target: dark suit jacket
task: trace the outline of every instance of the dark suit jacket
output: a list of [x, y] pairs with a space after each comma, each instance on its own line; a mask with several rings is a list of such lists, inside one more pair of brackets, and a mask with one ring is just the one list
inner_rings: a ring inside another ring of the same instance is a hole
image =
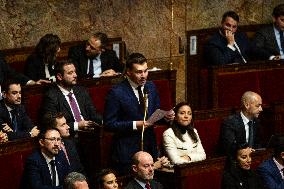
[[284, 180], [283, 180], [279, 170], [278, 169], [272, 158], [267, 160], [265, 160], [262, 164], [261, 163], [257, 169], [258, 174], [261, 176], [267, 189], [283, 189], [284, 187]]
[[20, 82], [22, 85], [26, 85], [26, 84], [30, 79], [24, 75], [18, 73], [7, 64], [4, 57], [4, 55], [0, 50], [0, 86], [6, 79], [11, 78], [13, 78]]
[[[71, 132], [74, 131], [74, 124], [75, 120], [73, 116], [71, 108], [68, 103], [65, 97], [59, 88], [56, 84], [53, 84], [49, 89], [44, 96], [42, 110], [43, 114], [47, 112], [52, 112], [54, 113], [59, 112], [63, 112], [68, 125], [70, 126]], [[73, 92], [77, 100], [81, 113], [82, 117], [83, 115], [84, 120], [89, 120], [94, 121], [99, 124], [101, 124], [102, 120], [102, 116], [97, 113], [92, 101], [90, 97], [85, 88], [77, 85], [73, 87]]]
[[61, 186], [56, 187], [52, 187], [52, 183], [51, 176], [46, 160], [43, 156], [39, 149], [33, 153], [33, 154], [28, 157], [26, 161], [24, 170], [21, 183], [21, 189], [62, 189], [63, 187], [64, 179], [66, 175], [70, 172], [70, 168], [67, 161], [64, 156], [64, 154], [61, 150], [60, 152], [55, 158], [55, 163], [58, 175], [59, 181], [59, 185]]
[[[226, 38], [222, 36], [219, 32], [217, 32], [210, 38], [205, 46], [204, 53], [205, 57], [207, 60], [209, 65], [221, 65], [235, 63], [243, 63], [243, 62], [242, 58], [237, 49], [234, 51], [228, 47], [227, 46], [227, 42]], [[237, 44], [241, 51], [243, 57], [248, 61], [250, 52], [250, 45], [247, 36], [243, 33], [239, 32], [235, 32], [235, 40]]]
[[68, 139], [64, 138], [63, 140], [64, 144], [68, 157], [68, 158], [70, 162], [70, 167], [71, 171], [79, 172], [83, 174], [85, 173], [78, 154], [75, 143], [71, 140], [73, 139]]
[[[245, 126], [241, 117], [241, 113], [237, 113], [230, 116], [226, 119], [224, 121], [221, 126], [220, 140], [221, 144], [222, 152], [228, 155], [233, 153], [236, 149], [237, 145], [240, 144], [246, 143], [246, 137]], [[254, 135], [253, 144], [253, 148], [259, 148], [261, 147], [260, 142], [260, 127], [259, 122], [256, 118], [254, 121], [253, 130], [253, 137]]]
[[[25, 75], [26, 75], [33, 80], [38, 81], [36, 80], [43, 79], [47, 79], [45, 73], [45, 66], [43, 62], [42, 58], [39, 57], [35, 55], [30, 55], [27, 59], [25, 67]], [[51, 76], [54, 75], [54, 69], [53, 71], [52, 66], [49, 66], [49, 71]]]
[[262, 181], [258, 175], [252, 170], [243, 170], [239, 168], [237, 168], [235, 162], [230, 168], [225, 170], [223, 175], [222, 182], [222, 189], [260, 189], [264, 188], [263, 185]]
[[[23, 105], [20, 105], [16, 107], [17, 117], [16, 115], [17, 125], [17, 132], [7, 132], [8, 138], [9, 140], [13, 140], [17, 139], [30, 137], [30, 133], [29, 133], [33, 127], [32, 123], [30, 119], [27, 114]], [[12, 125], [10, 115], [6, 106], [3, 100], [1, 100], [0, 103], [0, 131], [3, 127], [2, 124], [5, 123], [7, 123], [13, 130]]]
[[[119, 84], [113, 87], [108, 94], [106, 98], [104, 116], [104, 123], [106, 128], [114, 132], [115, 132], [112, 154], [112, 158], [115, 164], [124, 164], [131, 165], [131, 157], [137, 152], [141, 150], [140, 144], [141, 142], [141, 131], [133, 130], [133, 121], [143, 120], [143, 111], [139, 104], [139, 102], [132, 89], [127, 79]], [[156, 138], [152, 127], [145, 129], [144, 138], [144, 151], [148, 152], [152, 155], [154, 159], [157, 158], [157, 151]], [[155, 86], [153, 82], [147, 81], [145, 86], [149, 91], [149, 101], [148, 115], [152, 115], [156, 109], [160, 108], [160, 103], [158, 94]]]
[[253, 43], [253, 52], [257, 59], [264, 60], [268, 60], [270, 56], [273, 56], [280, 55], [280, 49], [277, 43], [274, 31], [273, 25], [270, 25], [256, 32], [255, 37]]
[[[69, 49], [68, 56], [74, 63], [76, 67], [77, 71], [77, 73], [80, 79], [82, 78], [86, 78], [87, 76], [88, 58], [85, 52], [86, 44], [85, 42], [77, 46], [72, 47]], [[116, 55], [115, 51], [106, 49], [105, 51], [101, 53], [100, 57], [101, 61], [101, 66], [102, 72], [106, 70], [111, 69], [116, 70], [114, 71], [123, 73], [123, 66], [119, 61], [118, 57]]]
[[[144, 189], [136, 180], [132, 179], [128, 184], [125, 189]], [[150, 183], [151, 189], [163, 189], [163, 187], [160, 183], [155, 181], [156, 180], [151, 180]]]

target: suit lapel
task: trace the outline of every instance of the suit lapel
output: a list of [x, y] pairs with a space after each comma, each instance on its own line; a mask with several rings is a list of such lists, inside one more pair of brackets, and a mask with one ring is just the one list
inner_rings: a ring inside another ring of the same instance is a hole
[[278, 54], [280, 51], [280, 49], [277, 43], [274, 30], [274, 28], [272, 25], [270, 32], [271, 33], [267, 36], [271, 36], [270, 42], [271, 41], [273, 49], [275, 49], [277, 52]]
[[246, 141], [246, 136], [245, 125], [243, 121], [240, 113], [238, 113], [238, 115], [237, 119], [241, 135], [240, 134], [241, 138], [241, 141]]
[[66, 99], [64, 95], [61, 90], [60, 90], [58, 86], [57, 87], [57, 91], [59, 99], [59, 103], [63, 103], [61, 104], [66, 108], [67, 112], [71, 115], [73, 115], [72, 112], [71, 108], [70, 108], [69, 104]]
[[43, 156], [40, 151], [38, 152], [40, 157], [41, 161], [40, 161], [42, 165], [40, 166], [42, 166], [43, 176], [44, 177], [43, 180], [45, 180], [47, 183], [48, 184], [51, 186], [52, 184], [51, 176], [48, 165], [45, 158]]

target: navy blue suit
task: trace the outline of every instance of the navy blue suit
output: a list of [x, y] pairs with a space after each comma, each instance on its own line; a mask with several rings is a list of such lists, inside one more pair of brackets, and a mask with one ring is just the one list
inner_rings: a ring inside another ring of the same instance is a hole
[[258, 174], [261, 176], [267, 189], [283, 189], [284, 187], [284, 180], [283, 180], [279, 170], [274, 162], [272, 158], [267, 160], [266, 160], [262, 163], [261, 163], [257, 169]]
[[[112, 160], [115, 165], [120, 165], [124, 167], [130, 166], [132, 156], [137, 152], [141, 150], [140, 144], [141, 142], [141, 131], [133, 130], [133, 121], [139, 121], [143, 120], [143, 111], [136, 96], [127, 79], [119, 84], [113, 87], [108, 94], [106, 98], [104, 116], [104, 123], [107, 129], [116, 133], [113, 140]], [[152, 115], [156, 109], [160, 108], [160, 102], [158, 94], [155, 86], [152, 81], [147, 81], [144, 87], [148, 89], [149, 93], [148, 108], [148, 115]], [[152, 127], [145, 129], [144, 138], [144, 150], [151, 154], [154, 159], [157, 158], [157, 151], [156, 138]]]
[[[17, 131], [15, 132], [7, 132], [8, 138], [9, 140], [13, 140], [17, 139], [30, 137], [30, 133], [29, 133], [33, 127], [32, 123], [30, 119], [27, 114], [23, 105], [20, 105], [15, 107], [17, 114], [16, 118], [17, 122]], [[0, 103], [0, 131], [3, 127], [2, 123], [6, 123], [14, 130], [12, 126], [10, 115], [8, 110], [3, 100], [1, 100]]]
[[[204, 55], [208, 62], [208, 65], [222, 65], [234, 63], [243, 63], [243, 60], [237, 49], [234, 51], [228, 47], [227, 46], [228, 43], [226, 38], [219, 33], [221, 32], [217, 32], [210, 38], [205, 46], [205, 50]], [[236, 32], [234, 37], [237, 44], [240, 49], [241, 52], [246, 61], [248, 61], [250, 52], [250, 45], [247, 37], [244, 33], [238, 32]]]
[[26, 161], [20, 189], [62, 189], [63, 187], [64, 179], [66, 175], [70, 172], [70, 168], [66, 159], [63, 152], [61, 150], [60, 152], [55, 158], [55, 163], [58, 176], [59, 180], [59, 186], [57, 187], [52, 187], [52, 183], [51, 176], [46, 160], [43, 156], [39, 149], [33, 153], [33, 154], [28, 157]]

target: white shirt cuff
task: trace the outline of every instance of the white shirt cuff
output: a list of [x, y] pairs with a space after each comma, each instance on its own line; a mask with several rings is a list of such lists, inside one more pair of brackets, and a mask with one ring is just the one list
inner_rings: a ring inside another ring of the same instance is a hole
[[78, 131], [79, 129], [78, 122], [74, 122], [74, 131]]
[[133, 130], [137, 130], [136, 121], [133, 121]]

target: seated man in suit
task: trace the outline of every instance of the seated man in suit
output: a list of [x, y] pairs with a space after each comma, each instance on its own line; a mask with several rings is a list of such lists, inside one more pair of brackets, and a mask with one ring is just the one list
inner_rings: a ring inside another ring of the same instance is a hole
[[65, 178], [64, 183], [64, 189], [89, 189], [89, 188], [86, 177], [82, 174], [77, 172], [73, 172], [69, 173]]
[[257, 169], [258, 174], [262, 177], [262, 179], [264, 182], [267, 189], [280, 189], [284, 188], [284, 177], [283, 173], [284, 163], [283, 158], [284, 160], [284, 138], [283, 134], [282, 136], [279, 135], [274, 138], [274, 153], [273, 157], [261, 163]]
[[140, 151], [136, 153], [135, 153], [132, 159], [132, 170], [134, 174], [134, 178], [129, 182], [125, 189], [140, 189], [144, 188], [149, 189], [162, 189], [163, 187], [162, 185], [154, 180], [153, 181], [154, 173], [154, 162], [152, 157], [149, 153], [141, 151]]
[[248, 143], [251, 148], [261, 148], [260, 141], [260, 127], [258, 119], [257, 119], [262, 110], [262, 101], [261, 96], [254, 92], [248, 91], [242, 95], [241, 102], [241, 112], [232, 115], [225, 119], [221, 126], [220, 140], [221, 144], [220, 145], [222, 152], [228, 155], [232, 155], [236, 150], [237, 145], [245, 143]]
[[123, 65], [119, 61], [118, 57], [116, 55], [115, 51], [106, 48], [108, 42], [108, 38], [106, 34], [98, 32], [91, 36], [87, 42], [71, 48], [69, 50], [68, 57], [73, 61], [76, 66], [78, 73], [79, 78], [90, 78], [104, 76], [114, 76], [123, 71]]
[[46, 93], [43, 100], [43, 113], [52, 112], [50, 113], [62, 112], [64, 115], [68, 125], [70, 126], [72, 135], [79, 129], [87, 129], [97, 124], [102, 124], [102, 117], [98, 114], [86, 89], [78, 85], [77, 84], [77, 76], [75, 67], [73, 63], [69, 61], [62, 61], [55, 64], [56, 84], [50, 87]]
[[40, 149], [36, 151], [28, 157], [26, 161], [20, 188], [23, 189], [62, 189], [64, 181], [65, 176], [70, 172], [70, 168], [66, 159], [63, 152], [60, 151], [61, 139], [60, 134], [58, 130], [53, 128], [49, 128], [42, 130], [39, 136], [39, 141]]
[[51, 113], [49, 112], [44, 115], [43, 122], [45, 124], [44, 127], [47, 128], [49, 127], [58, 129], [62, 138], [61, 149], [62, 149], [71, 168], [71, 171], [80, 172], [80, 173], [84, 173], [84, 169], [81, 163], [74, 141], [70, 138], [69, 127], [64, 116], [62, 112], [55, 113]]
[[[148, 73], [147, 59], [141, 53], [132, 53], [126, 62], [126, 72], [127, 78], [110, 90], [106, 98], [104, 116], [104, 122], [106, 129], [115, 132], [112, 153], [112, 159], [114, 167], [119, 174], [128, 174], [131, 168], [131, 157], [137, 152], [141, 150], [141, 132], [144, 124], [145, 124], [144, 141], [143, 147], [145, 151], [151, 154], [155, 160], [158, 156], [156, 141], [152, 123], [147, 122], [143, 122], [145, 107], [144, 99], [147, 90], [148, 95], [147, 106], [147, 115], [150, 116], [160, 107], [159, 95], [153, 82], [147, 81]], [[165, 115], [168, 120], [173, 120], [174, 114]], [[145, 94], [143, 95], [142, 90]]]
[[22, 138], [31, 137], [36, 137], [39, 133], [39, 129], [38, 131], [37, 126], [33, 126], [31, 121], [27, 114], [23, 105], [21, 105], [21, 88], [20, 84], [16, 81], [12, 80], [7, 80], [2, 87], [3, 93], [3, 98], [0, 102], [0, 129], [8, 135], [8, 139], [9, 141]]
[[243, 33], [237, 31], [239, 20], [239, 16], [233, 11], [225, 12], [222, 18], [220, 30], [216, 33], [210, 38], [205, 46], [204, 53], [205, 57], [210, 65], [222, 65], [236, 63], [247, 63], [250, 50], [250, 45], [247, 36]]
[[262, 29], [256, 32], [253, 44], [254, 53], [257, 59], [264, 60], [277, 60], [284, 59], [284, 39], [283, 35], [284, 31], [284, 4], [280, 4], [274, 8], [272, 15], [273, 20], [273, 24]]

